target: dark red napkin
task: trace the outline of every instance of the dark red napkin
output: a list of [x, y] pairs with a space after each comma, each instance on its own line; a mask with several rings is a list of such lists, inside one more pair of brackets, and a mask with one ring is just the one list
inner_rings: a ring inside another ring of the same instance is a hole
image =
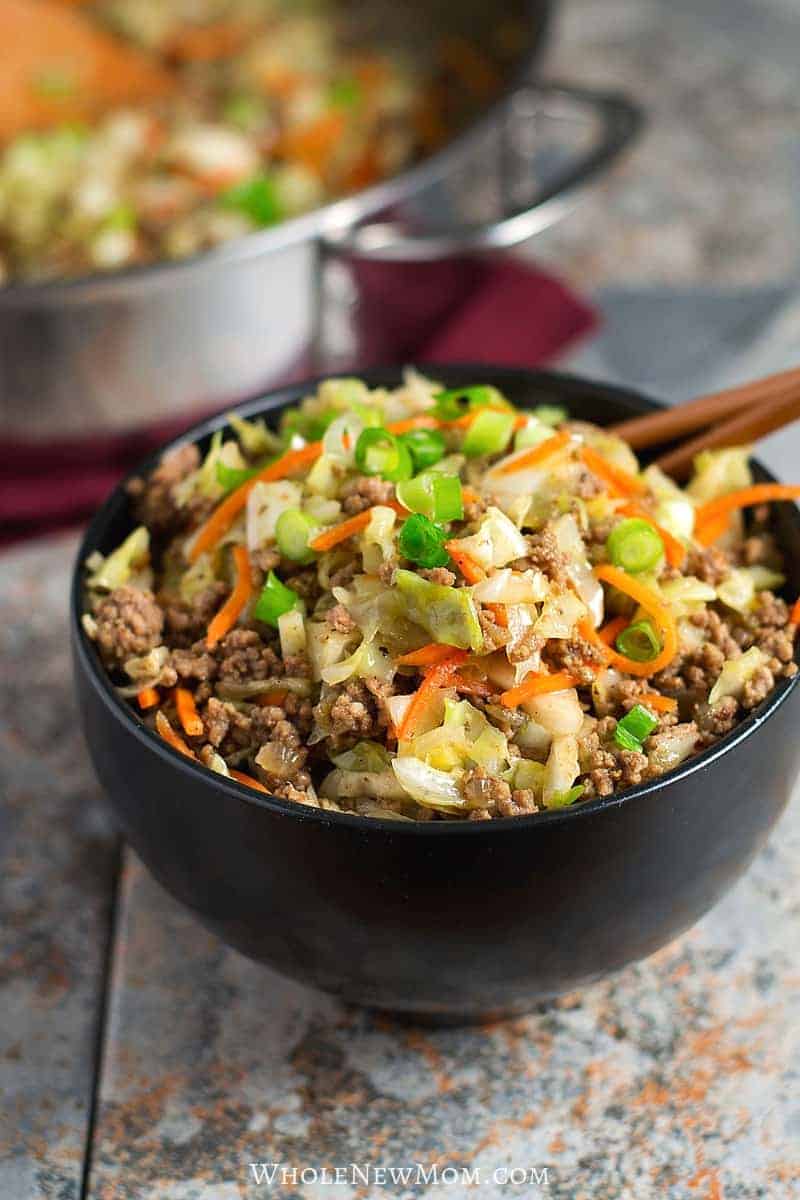
[[[596, 325], [595, 312], [560, 282], [538, 268], [509, 259], [464, 259], [433, 263], [381, 263], [364, 261], [352, 268], [360, 298], [354, 314], [362, 353], [347, 369], [394, 362], [464, 362], [533, 367], [547, 362]], [[0, 546], [68, 527], [85, 520], [126, 472], [151, 450], [195, 422], [201, 412], [137, 432], [40, 443], [0, 438], [0, 458], [4, 465], [0, 485]], [[290, 374], [295, 379], [305, 373], [301, 363]]]

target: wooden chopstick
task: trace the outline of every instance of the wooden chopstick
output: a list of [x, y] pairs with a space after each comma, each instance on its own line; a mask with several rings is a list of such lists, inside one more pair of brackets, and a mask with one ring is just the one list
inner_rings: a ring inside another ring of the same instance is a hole
[[644, 449], [655, 445], [668, 443], [689, 434], [727, 420], [753, 406], [759, 406], [800, 394], [800, 369], [793, 369], [721, 392], [710, 394], [665, 410], [649, 414], [612, 426], [612, 430], [630, 444], [633, 449]]
[[795, 387], [788, 393], [780, 393], [771, 401], [739, 413], [730, 419], [722, 422], [657, 459], [657, 465], [666, 473], [677, 479], [686, 478], [690, 473], [695, 456], [703, 450], [748, 444], [800, 418], [800, 388]]

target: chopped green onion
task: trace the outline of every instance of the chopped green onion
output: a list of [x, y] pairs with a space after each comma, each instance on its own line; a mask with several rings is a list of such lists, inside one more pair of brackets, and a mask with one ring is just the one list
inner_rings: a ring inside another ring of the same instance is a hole
[[397, 497], [401, 504], [411, 512], [420, 513], [441, 522], [463, 519], [463, 499], [461, 482], [458, 476], [429, 471], [408, 480], [398, 483], [396, 490]]
[[586, 785], [578, 784], [567, 790], [555, 792], [549, 798], [546, 803], [547, 809], [555, 809], [569, 806], [575, 802], [583, 793]]
[[445, 534], [436, 524], [422, 514], [412, 514], [402, 525], [398, 539], [398, 548], [403, 557], [425, 568], [432, 568], [448, 565], [449, 556], [445, 548]]
[[308, 441], [316, 441], [321, 440], [328, 427], [340, 414], [336, 409], [330, 408], [318, 413], [311, 414], [298, 409], [292, 409], [285, 414], [281, 422], [281, 431], [287, 441], [294, 435], [300, 435]]
[[330, 103], [338, 107], [351, 108], [359, 106], [363, 98], [363, 91], [359, 80], [354, 77], [345, 77], [334, 81], [329, 85], [328, 95]]
[[488, 407], [510, 409], [509, 403], [496, 388], [486, 385], [477, 385], [461, 388], [454, 388], [438, 393], [435, 397], [434, 415], [444, 420], [455, 420], [469, 412], [482, 407]]
[[419, 472], [433, 465], [442, 459], [446, 450], [446, 444], [443, 435], [436, 430], [416, 429], [401, 435], [400, 440], [410, 450], [415, 472]]
[[261, 467], [245, 468], [230, 467], [221, 461], [217, 461], [215, 470], [217, 482], [223, 487], [226, 493], [234, 490], [258, 473]]
[[462, 452], [469, 457], [476, 457], [501, 453], [509, 443], [513, 432], [515, 418], [513, 413], [487, 410], [479, 413], [471, 423], [462, 444]]
[[413, 466], [410, 451], [395, 435], [381, 427], [373, 427], [362, 430], [355, 448], [355, 462], [359, 470], [368, 475], [379, 475], [390, 481], [400, 481], [410, 479], [413, 473]]
[[619, 522], [609, 534], [606, 544], [606, 553], [613, 565], [631, 573], [638, 573], [652, 569], [664, 555], [664, 548], [662, 540], [658, 533], [650, 523], [640, 518], [628, 518]]
[[297, 508], [290, 508], [283, 511], [278, 518], [275, 528], [275, 540], [282, 556], [298, 563], [309, 563], [315, 560], [315, 553], [308, 544], [319, 531], [319, 525], [308, 514]]
[[565, 422], [568, 418], [568, 412], [563, 406], [543, 404], [536, 407], [532, 410], [532, 415], [536, 417], [541, 422], [550, 426], [556, 426]]
[[279, 199], [274, 179], [266, 174], [258, 174], [225, 190], [218, 198], [218, 203], [221, 207], [243, 213], [257, 226], [269, 226], [281, 220], [285, 215], [283, 206]]
[[646, 662], [656, 657], [661, 651], [661, 643], [652, 624], [649, 620], [641, 620], [630, 625], [619, 634], [615, 644], [618, 651], [627, 657], [637, 662]]
[[300, 596], [285, 584], [270, 570], [254, 611], [255, 618], [275, 628], [278, 626], [278, 617], [300, 606]]
[[658, 721], [648, 710], [641, 705], [637, 704], [618, 723], [615, 731], [614, 738], [617, 745], [624, 749], [637, 751], [641, 749], [644, 739], [657, 727]]

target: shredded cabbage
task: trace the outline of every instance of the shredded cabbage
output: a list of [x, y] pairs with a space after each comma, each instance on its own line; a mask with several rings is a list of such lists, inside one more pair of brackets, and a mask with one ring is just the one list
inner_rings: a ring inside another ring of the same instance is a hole
[[678, 539], [689, 539], [693, 533], [695, 517], [695, 506], [680, 487], [656, 465], [652, 464], [643, 472], [643, 478], [656, 498], [657, 502], [654, 514], [655, 520]]
[[337, 754], [331, 754], [331, 760], [336, 766], [349, 771], [358, 771], [370, 773], [378, 773], [389, 767], [391, 760], [391, 756], [383, 744], [368, 740], [363, 740], [356, 743], [352, 748]]
[[577, 739], [572, 735], [554, 737], [544, 770], [542, 797], [545, 807], [562, 807], [560, 799], [572, 786], [580, 771]]
[[657, 587], [663, 598], [668, 603], [673, 614], [677, 619], [700, 611], [717, 597], [713, 587], [694, 576], [681, 576], [667, 581]]
[[242, 448], [248, 456], [256, 457], [279, 452], [282, 445], [281, 439], [271, 430], [267, 427], [263, 418], [248, 420], [231, 411], [225, 418], [228, 424], [235, 433]]
[[571, 688], [560, 691], [543, 694], [526, 701], [523, 707], [535, 721], [553, 736], [561, 736], [569, 734], [577, 734], [581, 729], [584, 719], [584, 715], [575, 689]]
[[461, 648], [479, 652], [483, 646], [483, 639], [476, 607], [467, 589], [450, 587], [433, 583], [409, 571], [401, 569], [395, 573], [395, 587], [404, 600], [409, 618], [428, 632], [433, 640]]
[[496, 775], [507, 767], [509, 760], [508, 742], [504, 734], [488, 721], [484, 715], [467, 701], [444, 700], [444, 720], [440, 726], [400, 744], [400, 755], [410, 754], [441, 770], [451, 770], [471, 764], [483, 767]]
[[567, 558], [567, 574], [574, 584], [578, 594], [587, 606], [592, 622], [595, 628], [602, 624], [604, 611], [604, 595], [602, 586], [594, 575], [586, 554], [586, 548], [573, 513], [566, 513], [553, 522], [552, 531], [559, 549]]
[[346, 464], [330, 455], [323, 452], [316, 461], [306, 477], [305, 484], [310, 492], [333, 501], [336, 497], [347, 470]]
[[694, 465], [695, 474], [686, 489], [687, 494], [700, 505], [734, 491], [747, 487], [752, 483], [752, 475], [749, 465], [751, 446], [745, 446], [703, 451], [695, 458]]
[[375, 677], [386, 680], [391, 679], [395, 670], [392, 659], [373, 639], [365, 639], [351, 655], [342, 661], [322, 668], [320, 673], [323, 681], [332, 686], [343, 682], [352, 677]]
[[246, 511], [246, 544], [250, 550], [256, 550], [274, 538], [277, 519], [286, 508], [299, 508], [301, 501], [301, 489], [299, 484], [284, 480], [272, 482], [258, 481], [252, 488], [247, 498]]
[[317, 683], [321, 680], [323, 670], [336, 663], [340, 662], [346, 653], [348, 647], [354, 640], [353, 633], [340, 632], [333, 630], [327, 621], [306, 621], [307, 653], [312, 669], [312, 677]]
[[726, 606], [742, 613], [750, 612], [756, 603], [756, 591], [781, 587], [785, 581], [785, 576], [761, 566], [733, 568], [727, 577], [717, 586], [716, 595]]
[[740, 699], [746, 683], [751, 679], [758, 669], [766, 664], [768, 659], [765, 653], [757, 647], [752, 647], [738, 658], [725, 660], [719, 677], [709, 693], [708, 701], [712, 706], [724, 697], [731, 696]]
[[296, 608], [282, 614], [278, 618], [278, 630], [282, 657], [296, 656], [305, 653], [307, 642], [303, 614]]
[[522, 604], [542, 602], [549, 593], [549, 582], [540, 570], [528, 570], [522, 573], [514, 572], [509, 568], [502, 568], [472, 588], [473, 598], [483, 603]]
[[210, 553], [203, 553], [198, 558], [189, 568], [181, 574], [178, 584], [179, 597], [186, 603], [191, 603], [194, 598], [213, 584], [216, 580], [213, 558]]
[[150, 537], [148, 529], [144, 526], [138, 526], [111, 554], [100, 560], [87, 580], [87, 588], [94, 590], [112, 591], [129, 581], [133, 573], [141, 570], [149, 565]]
[[498, 507], [490, 506], [487, 510], [476, 533], [465, 538], [455, 540], [454, 545], [465, 552], [486, 570], [504, 566], [511, 561], [525, 556], [528, 551], [528, 546], [525, 538], [511, 520]]
[[457, 775], [436, 769], [414, 757], [399, 757], [392, 761], [392, 768], [397, 779], [404, 791], [424, 807], [449, 811], [467, 809], [467, 802], [459, 788], [459, 779]]
[[577, 624], [587, 613], [586, 605], [573, 591], [564, 591], [551, 594], [544, 603], [541, 613], [534, 627], [537, 635], [547, 638], [565, 639], [571, 637]]
[[396, 516], [394, 510], [385, 506], [380, 505], [372, 507], [369, 523], [362, 534], [362, 558], [364, 570], [375, 575], [384, 563], [393, 559], [395, 554], [394, 535]]
[[692, 754], [697, 744], [698, 736], [696, 728], [692, 725], [679, 725], [648, 738], [647, 755], [651, 770], [655, 773], [660, 774], [672, 769]]

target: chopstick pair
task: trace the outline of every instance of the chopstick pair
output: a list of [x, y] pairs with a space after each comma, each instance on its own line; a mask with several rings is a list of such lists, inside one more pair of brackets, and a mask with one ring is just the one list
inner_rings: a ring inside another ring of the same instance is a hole
[[673, 442], [687, 434], [697, 434], [656, 460], [661, 469], [676, 478], [685, 478], [690, 472], [694, 458], [701, 450], [748, 444], [800, 418], [800, 369], [792, 369], [737, 387], [701, 397], [669, 409], [626, 421], [613, 427], [613, 431], [623, 438], [636, 450]]

